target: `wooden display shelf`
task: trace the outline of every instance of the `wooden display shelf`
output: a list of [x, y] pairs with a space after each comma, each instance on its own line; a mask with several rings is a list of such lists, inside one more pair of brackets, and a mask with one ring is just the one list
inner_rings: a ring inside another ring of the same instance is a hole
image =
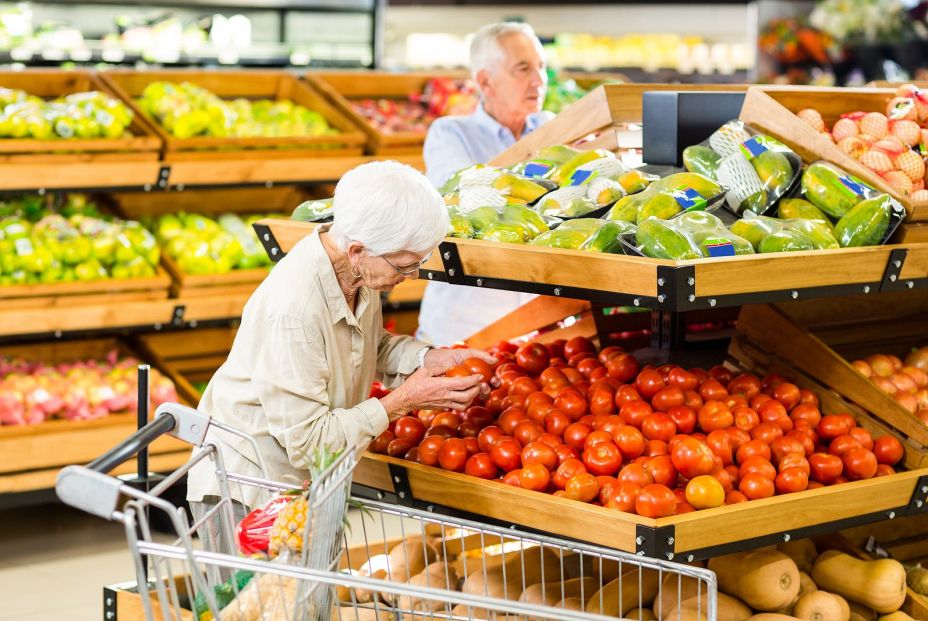
[[886, 105], [894, 93], [892, 89], [795, 87], [764, 86], [749, 88], [740, 116], [741, 120], [783, 141], [807, 162], [813, 162], [820, 159], [829, 161], [872, 186], [897, 198], [907, 208], [909, 221], [928, 221], [928, 202], [915, 203], [907, 196], [901, 194], [878, 175], [844, 152], [827, 137], [817, 131], [795, 114], [802, 109], [813, 108], [821, 113], [827, 126], [831, 126], [844, 113], [855, 111], [874, 111], [885, 113]]
[[168, 255], [162, 255], [162, 264], [173, 279], [172, 292], [173, 296], [185, 298], [229, 294], [251, 295], [269, 273], [269, 268], [235, 269], [225, 273], [217, 274], [193, 275], [185, 272]]
[[[87, 161], [105, 161], [105, 154], [125, 156], [128, 152], [139, 161], [156, 161], [162, 141], [145, 121], [136, 116], [128, 128], [128, 135], [119, 138], [31, 139], [0, 139], [0, 163], [20, 163], [32, 161], [69, 161], [71, 154], [80, 153]], [[30, 94], [45, 99], [52, 99], [80, 92], [99, 91], [112, 98], [120, 99], [119, 95], [97, 75], [91, 72], [78, 70], [68, 71], [41, 69], [30, 69], [22, 71], [0, 71], [0, 87], [25, 91]]]
[[900, 227], [894, 237], [896, 242], [901, 244], [912, 243], [924, 243], [928, 242], [928, 223], [921, 224], [919, 223], [903, 223]]
[[[365, 137], [361, 131], [311, 86], [283, 71], [203, 71], [199, 70], [149, 71], [116, 70], [101, 75], [103, 80], [153, 128], [163, 141], [166, 159], [173, 161], [192, 159], [235, 159], [241, 156], [241, 150], [257, 151], [263, 157], [305, 157], [309, 155], [338, 156], [361, 154]], [[191, 82], [210, 91], [222, 99], [246, 98], [253, 99], [289, 100], [321, 114], [331, 126], [340, 132], [334, 135], [238, 138], [198, 137], [179, 139], [168, 133], [157, 120], [147, 115], [136, 103], [147, 85], [158, 80], [176, 83]]]
[[[13, 426], [0, 426], [0, 454], [4, 455], [0, 463], [0, 493], [12, 493], [51, 488], [61, 467], [70, 464], [88, 462], [98, 457], [137, 430], [137, 414], [126, 412], [91, 421], [48, 420], [35, 425]], [[102, 358], [114, 348], [124, 355], [140, 356], [126, 342], [112, 338], [11, 346], [4, 346], [4, 355], [40, 360], [51, 364], [89, 358]], [[173, 438], [163, 437], [150, 445], [151, 467], [156, 471], [170, 470], [189, 458], [190, 445]], [[188, 404], [192, 402], [192, 395], [181, 386], [176, 386], [180, 400]], [[119, 472], [132, 472], [134, 461], [125, 463]]]
[[[715, 84], [603, 84], [566, 108], [556, 117], [542, 127], [524, 137], [511, 147], [495, 157], [490, 163], [499, 166], [510, 166], [529, 159], [544, 147], [559, 144], [572, 144], [581, 149], [602, 148], [614, 150], [623, 146], [620, 134], [628, 123], [641, 123], [643, 116], [642, 105], [643, 93], [653, 91], [710, 91], [740, 92], [748, 89], [748, 85]], [[600, 136], [595, 140], [589, 140], [594, 136]]]
[[337, 109], [364, 131], [368, 138], [368, 152], [377, 155], [421, 154], [426, 132], [409, 131], [390, 133], [385, 133], [375, 127], [351, 105], [351, 100], [368, 99], [389, 99], [408, 100], [408, 95], [422, 93], [429, 80], [436, 77], [463, 79], [469, 77], [465, 71], [396, 73], [381, 71], [315, 71], [304, 74], [305, 79], [328, 98]]
[[202, 396], [193, 383], [208, 382], [217, 369], [226, 361], [232, 346], [237, 328], [207, 328], [197, 330], [195, 338], [190, 338], [190, 334], [185, 332], [150, 333], [138, 335], [131, 340], [135, 348], [157, 364], [176, 384], [181, 385], [198, 401]]
[[28, 158], [0, 156], [3, 171], [0, 175], [0, 191], [75, 190], [110, 188], [150, 188], [158, 187], [161, 176], [162, 165], [157, 161], [157, 154], [148, 159], [144, 154], [126, 153], [115, 157], [111, 154], [65, 154], [58, 156], [36, 156]]
[[33, 309], [37, 311], [59, 309], [79, 310], [83, 306], [104, 303], [110, 303], [114, 305], [125, 302], [157, 301], [167, 299], [172, 278], [159, 266], [155, 276], [126, 279], [108, 279], [89, 282], [66, 282], [56, 283], [0, 286], [0, 312]]
[[[854, 369], [849, 362], [873, 353], [907, 354], [910, 347], [928, 345], [925, 326], [926, 291], [904, 294], [907, 300], [898, 306], [892, 306], [892, 300], [883, 295], [865, 300], [823, 301], [815, 305], [824, 316], [818, 321], [808, 309], [801, 309], [795, 318], [790, 318], [791, 306], [779, 308], [766, 305], [744, 307], [738, 327], [760, 345], [779, 356], [791, 359], [798, 368], [872, 413], [905, 437], [908, 445], [924, 450], [928, 447], [928, 426]], [[893, 294], [896, 299], [902, 294]]]
[[[823, 251], [746, 255], [721, 259], [703, 259], [677, 262], [632, 256], [594, 253], [472, 240], [447, 238], [423, 269], [420, 278], [481, 287], [507, 289], [621, 305], [631, 305], [669, 310], [691, 310], [736, 305], [759, 301], [774, 301], [880, 291], [894, 245]], [[313, 231], [313, 224], [267, 219], [254, 224], [274, 260], [281, 258], [299, 239]], [[910, 257], [903, 267], [903, 277], [918, 280], [920, 286], [927, 283], [928, 269], [918, 274], [922, 262], [928, 263], [928, 246], [913, 244], [906, 246]], [[453, 273], [442, 264], [457, 265]]]

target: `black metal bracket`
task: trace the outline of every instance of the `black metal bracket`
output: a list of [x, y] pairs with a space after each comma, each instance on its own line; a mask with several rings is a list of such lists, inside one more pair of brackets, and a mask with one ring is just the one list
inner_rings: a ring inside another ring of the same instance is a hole
[[117, 594], [115, 590], [109, 586], [103, 586], [103, 617], [108, 621], [117, 621]]
[[695, 266], [688, 265], [679, 267], [663, 266], [657, 266], [657, 307], [666, 310], [688, 310], [697, 307], [695, 289]]
[[636, 528], [636, 555], [671, 560], [675, 558], [674, 546], [675, 542], [675, 529], [673, 525], [654, 527], [638, 524]]
[[911, 499], [908, 508], [907, 515], [915, 515], [928, 512], [928, 475], [919, 478], [917, 482]]
[[409, 482], [406, 468], [395, 464], [388, 464], [388, 468], [393, 485], [398, 504], [409, 507], [414, 507], [414, 497]]
[[280, 261], [285, 255], [275, 237], [269, 226], [262, 224], [254, 223], [253, 227], [257, 235], [268, 255], [275, 263]]
[[182, 326], [184, 322], [185, 309], [185, 305], [180, 304], [175, 306], [172, 313], [172, 317], [170, 323], [173, 326]]
[[439, 244], [439, 249], [440, 255], [445, 271], [447, 282], [458, 285], [465, 284], [464, 279], [465, 274], [458, 250], [457, 245], [452, 242], [444, 241]]
[[881, 282], [880, 291], [890, 291], [904, 289], [905, 285], [901, 283], [899, 279], [907, 254], [907, 250], [903, 248], [899, 248], [891, 251]]
[[170, 166], [164, 165], [160, 167], [156, 183], [156, 187], [163, 190], [167, 188], [169, 184], [170, 170]]

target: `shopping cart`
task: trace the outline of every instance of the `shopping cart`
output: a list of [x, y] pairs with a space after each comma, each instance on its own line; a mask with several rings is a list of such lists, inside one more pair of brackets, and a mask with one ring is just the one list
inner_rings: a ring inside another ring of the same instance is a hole
[[[60, 472], [55, 489], [63, 502], [87, 512], [124, 525], [136, 572], [138, 593], [146, 620], [214, 619], [225, 621], [412, 621], [440, 619], [451, 621], [510, 621], [521, 620], [602, 621], [608, 618], [716, 620], [717, 586], [714, 573], [706, 569], [612, 551], [608, 549], [349, 496], [355, 453], [347, 451], [313, 481], [307, 492], [307, 513], [301, 553], [270, 560], [239, 556], [232, 541], [234, 499], [250, 486], [264, 499], [299, 486], [225, 471], [220, 445], [224, 433], [251, 443], [258, 468], [267, 473], [252, 438], [183, 405], [165, 404], [158, 408], [154, 420], [120, 445], [87, 466], [68, 466]], [[166, 433], [197, 447], [190, 461], [147, 492], [105, 474]], [[207, 458], [214, 466], [221, 493], [218, 504], [200, 520], [192, 524], [184, 509], [165, 501], [160, 495], [196, 465]], [[193, 535], [209, 519], [221, 520], [223, 536], [204, 549]], [[173, 529], [166, 542], [153, 532], [149, 512], [163, 512]], [[350, 529], [345, 527], [348, 504], [360, 512]]]

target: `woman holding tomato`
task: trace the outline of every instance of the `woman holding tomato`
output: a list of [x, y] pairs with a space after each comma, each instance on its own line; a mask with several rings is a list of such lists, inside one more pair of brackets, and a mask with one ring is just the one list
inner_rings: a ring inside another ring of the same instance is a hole
[[[372, 162], [346, 172], [334, 191], [334, 224], [320, 227], [301, 241], [280, 261], [247, 302], [229, 357], [210, 381], [198, 409], [256, 439], [271, 480], [308, 479], [308, 462], [315, 449], [325, 447], [332, 451], [360, 449], [386, 430], [390, 422], [415, 409], [462, 410], [490, 390], [479, 373], [445, 378], [445, 371], [475, 356], [493, 365], [497, 360], [484, 352], [466, 349], [438, 350], [407, 336], [393, 336], [383, 329], [380, 295], [408, 278], [414, 278], [448, 229], [448, 214], [439, 194], [419, 171], [395, 162]], [[196, 518], [218, 501], [219, 485], [212, 465], [202, 462], [189, 473], [187, 496]], [[262, 477], [250, 443], [221, 432], [211, 439], [219, 446], [227, 472]], [[242, 514], [257, 501], [254, 486], [232, 489]], [[376, 378], [394, 391], [379, 398], [368, 398], [371, 385]]]

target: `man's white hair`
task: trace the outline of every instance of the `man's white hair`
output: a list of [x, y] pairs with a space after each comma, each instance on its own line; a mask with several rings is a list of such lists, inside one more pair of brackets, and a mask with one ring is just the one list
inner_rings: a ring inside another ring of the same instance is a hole
[[363, 164], [347, 172], [336, 185], [334, 196], [334, 220], [329, 234], [342, 251], [353, 241], [360, 242], [373, 256], [405, 251], [422, 255], [433, 250], [448, 232], [449, 216], [441, 196], [425, 176], [410, 166], [393, 161], [380, 161]]
[[504, 53], [499, 41], [504, 37], [514, 33], [522, 34], [530, 39], [538, 48], [539, 52], [543, 54], [543, 49], [539, 39], [530, 25], [518, 22], [500, 22], [483, 26], [475, 32], [471, 42], [470, 51], [470, 67], [472, 75], [476, 80], [478, 72], [485, 69], [491, 72], [499, 62], [503, 60]]

